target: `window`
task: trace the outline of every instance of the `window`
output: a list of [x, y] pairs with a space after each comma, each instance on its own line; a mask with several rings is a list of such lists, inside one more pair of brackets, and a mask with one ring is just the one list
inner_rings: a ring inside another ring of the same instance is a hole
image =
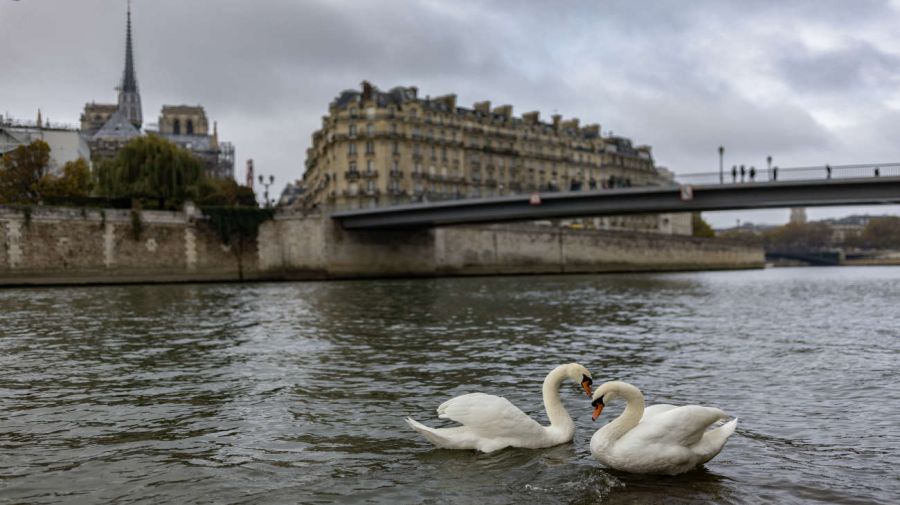
[[353, 155], [355, 155], [357, 151], [356, 150], [356, 144], [354, 143], [349, 143], [348, 146], [348, 154]]
[[349, 165], [349, 172], [354, 173], [358, 172], [357, 171], [357, 166], [356, 162], [350, 162]]
[[348, 134], [351, 138], [355, 137], [357, 133], [357, 129], [355, 124], [350, 124], [348, 128]]
[[371, 173], [374, 172], [374, 161], [372, 160], [367, 160], [367, 172]]
[[374, 135], [375, 132], [375, 128], [373, 124], [371, 123], [370, 122], [367, 126], [367, 135], [371, 136]]
[[392, 162], [392, 171], [394, 172], [398, 172], [399, 170], [399, 162], [395, 160], [395, 161]]
[[366, 153], [369, 154], [374, 154], [374, 142], [370, 141], [366, 141]]
[[395, 154], [399, 154], [399, 143], [395, 141], [392, 144], [392, 153]]
[[442, 160], [445, 161], [448, 159], [447, 156], [447, 151], [446, 147], [442, 147]]
[[392, 124], [391, 127], [391, 134], [397, 134], [398, 131], [397, 126], [396, 124]]
[[186, 120], [186, 132], [189, 136], [194, 134], [194, 127], [193, 123], [191, 119]]
[[358, 115], [358, 110], [355, 108], [351, 108], [350, 111], [350, 117], [352, 118], [356, 118]]
[[375, 182], [372, 178], [367, 181], [367, 191], [372, 194], [375, 190]]
[[173, 133], [177, 135], [181, 134], [181, 130], [179, 118], [178, 120], [177, 118], [173, 120]]

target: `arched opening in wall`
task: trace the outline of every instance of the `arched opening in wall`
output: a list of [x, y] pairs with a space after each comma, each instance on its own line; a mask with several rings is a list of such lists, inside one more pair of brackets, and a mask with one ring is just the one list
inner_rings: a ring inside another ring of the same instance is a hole
[[189, 136], [194, 134], [194, 127], [193, 123], [191, 119], [186, 120], [186, 132]]
[[177, 135], [181, 133], [181, 127], [179, 119], [174, 119], [173, 122], [173, 133]]

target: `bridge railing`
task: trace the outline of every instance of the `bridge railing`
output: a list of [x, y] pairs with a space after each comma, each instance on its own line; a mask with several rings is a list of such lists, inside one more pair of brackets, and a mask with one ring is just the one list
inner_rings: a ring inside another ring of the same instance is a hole
[[[743, 174], [739, 168], [733, 172], [731, 168], [727, 168], [722, 174], [721, 184], [739, 184], [744, 183], [815, 180], [878, 177], [900, 177], [900, 163], [883, 163], [881, 164], [830, 165], [793, 167], [774, 167], [770, 169], [754, 169], [751, 174], [751, 168], [745, 166]], [[676, 174], [676, 181], [682, 184], [703, 185], [720, 183], [720, 172], [705, 172], [700, 173]]]

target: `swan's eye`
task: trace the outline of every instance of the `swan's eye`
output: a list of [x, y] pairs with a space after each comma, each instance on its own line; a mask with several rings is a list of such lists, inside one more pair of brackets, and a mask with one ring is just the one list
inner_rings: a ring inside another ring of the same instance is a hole
[[583, 384], [585, 381], [588, 385], [592, 385], [593, 383], [592, 379], [586, 375], [583, 374], [583, 378], [582, 380]]
[[603, 396], [601, 395], [602, 396], [592, 402], [592, 406], [597, 407], [595, 406], [601, 405], [605, 405], [603, 401]]

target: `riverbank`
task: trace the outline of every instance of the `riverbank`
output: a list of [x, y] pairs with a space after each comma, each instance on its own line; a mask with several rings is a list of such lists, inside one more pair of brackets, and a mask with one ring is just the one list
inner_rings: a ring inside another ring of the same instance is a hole
[[0, 286], [30, 285], [204, 282], [251, 280], [295, 280], [486, 275], [670, 271], [763, 268], [765, 259], [761, 249], [721, 241], [663, 234], [567, 229], [526, 225], [463, 226], [403, 231], [346, 231], [322, 216], [279, 215], [261, 225], [257, 239], [248, 244], [224, 244], [197, 211], [173, 212], [39, 207], [19, 208], [0, 207]]

